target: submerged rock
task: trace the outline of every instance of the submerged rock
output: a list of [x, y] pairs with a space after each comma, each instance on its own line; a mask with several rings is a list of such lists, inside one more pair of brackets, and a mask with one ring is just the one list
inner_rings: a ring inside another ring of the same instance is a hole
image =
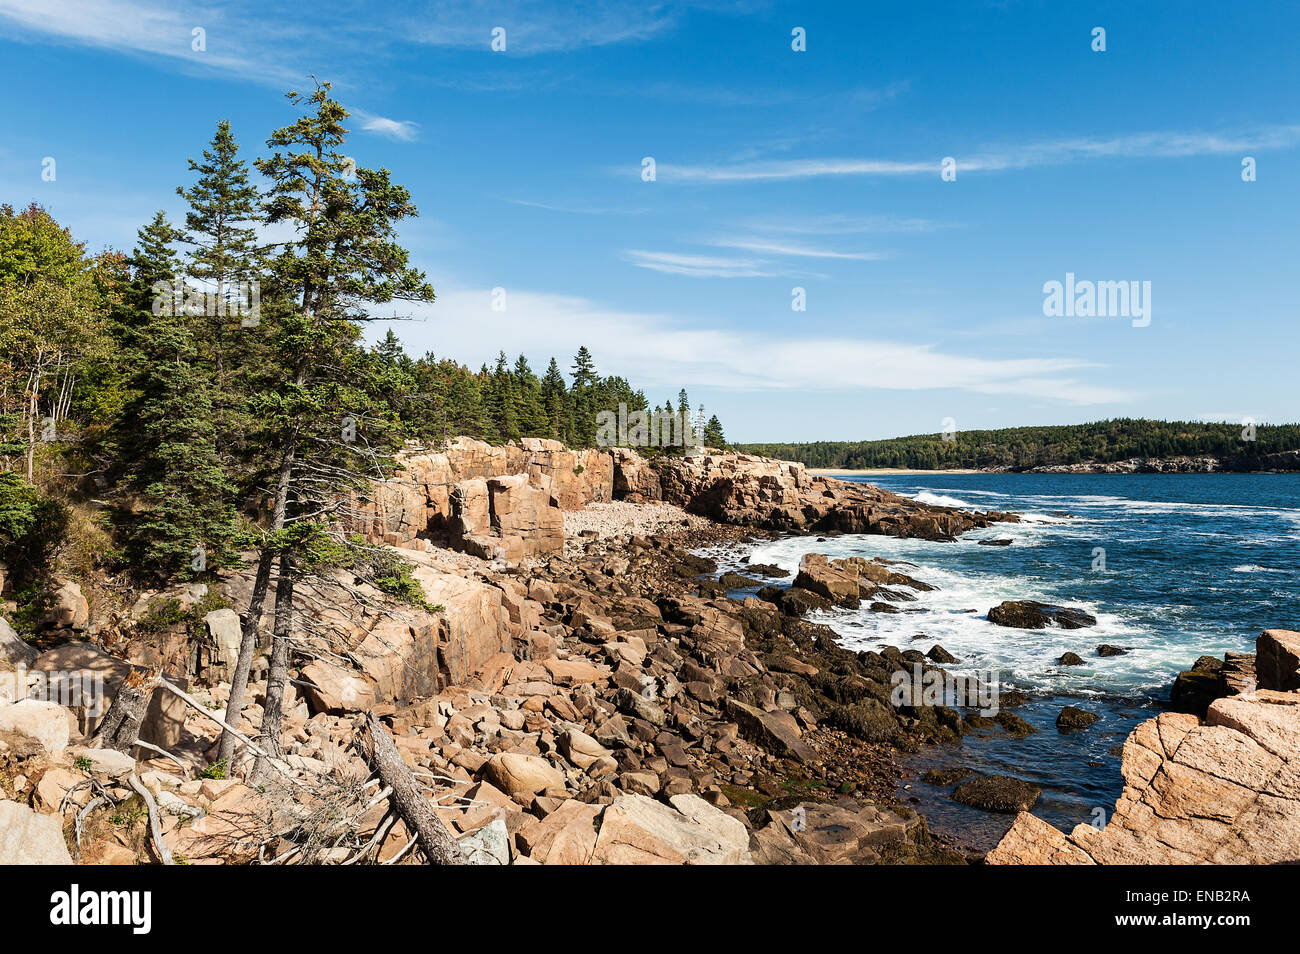
[[1036, 802], [1041, 793], [1040, 788], [1025, 781], [1008, 776], [988, 776], [965, 782], [957, 786], [951, 797], [960, 803], [987, 811], [1009, 814], [1028, 811]]
[[948, 652], [940, 645], [936, 644], [925, 654], [928, 658], [937, 663], [949, 664], [957, 662], [957, 658]]
[[1027, 600], [1019, 601], [1005, 601], [988, 611], [988, 621], [1001, 626], [1025, 629], [1043, 629], [1054, 626], [1064, 629], [1076, 629], [1094, 626], [1097, 622], [1096, 617], [1081, 609]]
[[774, 578], [790, 577], [790, 572], [778, 566], [770, 564], [748, 564], [746, 568], [750, 572], [758, 574], [765, 577]]
[[1009, 734], [1019, 738], [1038, 732], [1037, 728], [1015, 713], [1002, 711], [996, 715], [996, 724]]
[[757, 588], [764, 585], [762, 581], [749, 578], [733, 572], [728, 572], [721, 575], [718, 581], [721, 585], [729, 590]]
[[959, 768], [948, 768], [946, 769], [933, 769], [926, 772], [922, 777], [922, 781], [937, 787], [945, 788], [970, 778], [973, 773], [969, 769]]
[[1056, 726], [1062, 730], [1072, 730], [1086, 728], [1099, 721], [1101, 717], [1094, 713], [1076, 707], [1068, 706], [1063, 707], [1056, 720]]

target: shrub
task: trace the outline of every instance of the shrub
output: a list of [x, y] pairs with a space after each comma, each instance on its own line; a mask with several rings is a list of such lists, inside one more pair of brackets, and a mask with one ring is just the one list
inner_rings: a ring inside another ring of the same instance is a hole
[[7, 565], [18, 583], [24, 583], [36, 577], [46, 568], [63, 540], [68, 520], [66, 509], [57, 501], [44, 495], [15, 472], [0, 473], [0, 561]]

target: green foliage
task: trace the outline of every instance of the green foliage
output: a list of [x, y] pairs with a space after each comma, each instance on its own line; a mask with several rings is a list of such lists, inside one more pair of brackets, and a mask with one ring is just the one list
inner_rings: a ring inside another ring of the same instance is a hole
[[151, 601], [146, 612], [136, 623], [136, 633], [150, 635], [160, 633], [181, 625], [192, 627], [199, 625], [207, 614], [217, 609], [224, 608], [228, 605], [218, 591], [212, 589], [187, 609], [175, 598], [159, 598]]
[[83, 258], [84, 245], [73, 240], [69, 231], [59, 226], [41, 206], [34, 203], [17, 213], [8, 205], [0, 206], [0, 286], [27, 286], [44, 283], [70, 288], [77, 284], [83, 273], [85, 265]]
[[433, 612], [441, 612], [443, 607], [428, 602], [418, 581], [413, 577], [413, 565], [391, 550], [369, 545], [360, 535], [350, 534], [342, 536], [329, 533], [318, 524], [303, 525], [297, 549], [301, 570], [321, 572], [333, 569], [346, 569], [355, 575], [358, 579], [403, 602]]
[[954, 440], [945, 441], [941, 434], [918, 435], [887, 440], [858, 442], [771, 443], [736, 445], [739, 451], [804, 462], [813, 467], [855, 469], [888, 468], [931, 469], [966, 469], [989, 468], [1023, 470], [1044, 466], [1112, 462], [1136, 458], [1220, 456], [1249, 458], [1300, 449], [1300, 425], [1257, 425], [1254, 442], [1242, 441], [1242, 424], [1117, 419], [1080, 425], [1026, 427], [984, 431], [957, 431]]
[[16, 581], [21, 583], [34, 579], [46, 569], [64, 535], [67, 524], [67, 512], [61, 503], [44, 495], [15, 472], [0, 473], [0, 561], [6, 565]]
[[200, 772], [196, 774], [196, 778], [203, 779], [223, 780], [227, 778], [227, 760], [223, 758], [214, 762]]
[[[119, 524], [126, 540], [124, 553], [135, 575], [163, 580], [189, 577], [235, 563], [232, 541], [235, 534], [234, 485], [217, 451], [216, 379], [200, 345], [198, 318], [168, 307], [144, 309], [138, 301], [137, 317], [138, 333], [128, 336], [133, 348], [135, 370], [130, 380], [132, 397], [124, 407], [117, 427], [115, 475], [123, 491], [135, 497], [132, 507], [122, 509]], [[167, 243], [173, 233], [160, 212], [148, 228], [141, 230], [135, 260], [138, 275], [166, 282], [176, 268]]]
[[16, 608], [9, 616], [9, 620], [15, 631], [24, 639], [35, 635], [41, 622], [53, 606], [53, 597], [48, 580], [37, 580], [14, 590], [11, 596]]
[[704, 428], [703, 435], [704, 446], [712, 448], [724, 449], [728, 446], [726, 440], [720, 420], [716, 414], [710, 417]]
[[[559, 440], [571, 447], [596, 447], [596, 416], [603, 411], [617, 414], [621, 404], [630, 412], [650, 410], [645, 394], [620, 376], [599, 376], [591, 352], [582, 347], [574, 359], [575, 377], [573, 387], [568, 386], [556, 359], [551, 357], [546, 374], [539, 380], [522, 354], [510, 367], [503, 351], [492, 369], [484, 367], [477, 372], [450, 359], [439, 359], [430, 353], [414, 361], [404, 356], [396, 339], [387, 339], [372, 352], [399, 370], [405, 386], [388, 390], [386, 399], [400, 422], [403, 434], [427, 442], [437, 442], [461, 435], [492, 442], [531, 437]], [[721, 424], [714, 415], [717, 436], [721, 437]], [[647, 454], [663, 453], [658, 449], [642, 449]], [[667, 401], [668, 413], [679, 413]]]

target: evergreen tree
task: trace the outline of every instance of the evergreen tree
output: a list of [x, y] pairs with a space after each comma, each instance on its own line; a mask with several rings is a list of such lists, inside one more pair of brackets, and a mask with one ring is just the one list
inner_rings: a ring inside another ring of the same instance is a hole
[[188, 159], [188, 169], [199, 177], [189, 189], [178, 187], [175, 192], [188, 202], [184, 228], [177, 233], [177, 240], [189, 246], [187, 276], [200, 281], [205, 294], [210, 293], [203, 310], [203, 332], [217, 379], [218, 431], [232, 435], [243, 430], [228, 413], [226, 405], [231, 389], [229, 365], [249, 361], [248, 349], [255, 336], [233, 337], [238, 326], [258, 321], [249, 309], [257, 307], [255, 287], [259, 255], [253, 224], [258, 220], [257, 190], [249, 183], [247, 165], [238, 158], [238, 146], [228, 121], [221, 120], [201, 162]]
[[525, 356], [521, 353], [516, 360], [513, 372], [519, 401], [519, 421], [521, 432], [524, 436], [539, 437], [550, 437], [550, 423], [542, 397], [541, 383], [533, 372]]
[[[396, 299], [430, 301], [435, 297], [423, 274], [409, 265], [409, 253], [395, 240], [396, 223], [417, 213], [406, 189], [391, 182], [388, 171], [357, 168], [343, 152], [348, 112], [330, 96], [330, 84], [322, 83], [309, 96], [290, 91], [289, 100], [306, 111], [297, 121], [273, 133], [266, 142], [273, 153], [255, 166], [271, 183], [264, 207], [268, 225], [286, 225], [292, 237], [271, 261], [262, 297], [262, 319], [272, 325], [268, 384], [256, 403], [263, 426], [258, 441], [270, 454], [272, 521], [261, 548], [228, 708], [228, 722], [239, 718], [273, 563], [278, 563], [271, 661], [261, 734], [261, 747], [278, 756], [283, 694], [288, 672], [290, 621], [296, 581], [309, 562], [299, 559], [304, 543], [317, 531], [311, 525], [328, 517], [348, 489], [376, 472], [374, 450], [393, 438], [366, 431], [378, 409], [371, 363], [358, 357], [359, 322], [370, 320], [364, 306]], [[235, 739], [227, 733], [222, 742], [222, 757], [233, 755]]]
[[495, 368], [490, 377], [490, 396], [489, 409], [496, 432], [500, 440], [504, 442], [516, 440], [521, 436], [520, 425], [520, 400], [516, 380], [508, 365], [505, 351], [500, 351]]
[[169, 243], [175, 234], [161, 212], [141, 231], [132, 259], [136, 276], [124, 307], [133, 311], [128, 339], [135, 357], [130, 385], [134, 396], [125, 407], [116, 429], [121, 438], [115, 449], [117, 462], [114, 469], [124, 491], [135, 498], [119, 519], [126, 538], [125, 554], [135, 570], [158, 581], [191, 576], [232, 563], [231, 543], [235, 533], [234, 488], [217, 455], [214, 404], [215, 385], [202, 359], [193, 317], [174, 307], [174, 300], [158, 300], [157, 289], [178, 280], [178, 261]]
[[715, 413], [709, 419], [704, 428], [704, 444], [708, 447], [720, 449], [725, 449], [727, 444], [722, 425]]
[[132, 268], [136, 298], [133, 303], [140, 311], [151, 310], [175, 311], [182, 303], [176, 295], [165, 301], [155, 301], [157, 296], [166, 296], [169, 290], [178, 291], [181, 278], [180, 258], [173, 246], [179, 235], [168, 221], [164, 211], [158, 210], [151, 221], [137, 232], [137, 244], [129, 261]]
[[581, 447], [593, 446], [595, 442], [596, 418], [597, 413], [595, 388], [597, 377], [592, 357], [586, 346], [581, 346], [575, 356], [573, 367], [573, 381], [570, 392], [573, 422], [571, 431], [566, 442]]
[[547, 436], [554, 439], [567, 441], [571, 435], [573, 425], [569, 397], [565, 381], [555, 358], [552, 357], [541, 385], [541, 398], [549, 430]]

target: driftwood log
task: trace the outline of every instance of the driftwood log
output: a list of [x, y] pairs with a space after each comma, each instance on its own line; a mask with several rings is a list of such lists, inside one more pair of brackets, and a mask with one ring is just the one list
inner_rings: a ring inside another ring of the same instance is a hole
[[97, 728], [92, 741], [93, 748], [105, 748], [127, 753], [136, 745], [141, 725], [155, 690], [161, 682], [161, 673], [133, 669], [125, 678], [110, 707]]
[[385, 728], [373, 712], [368, 712], [365, 718], [364, 751], [367, 759], [385, 787], [392, 789], [391, 805], [415, 837], [430, 864], [439, 865], [460, 865], [465, 863], [464, 857], [456, 840], [435, 813], [433, 803], [417, 784], [409, 768], [401, 758], [396, 746]]

